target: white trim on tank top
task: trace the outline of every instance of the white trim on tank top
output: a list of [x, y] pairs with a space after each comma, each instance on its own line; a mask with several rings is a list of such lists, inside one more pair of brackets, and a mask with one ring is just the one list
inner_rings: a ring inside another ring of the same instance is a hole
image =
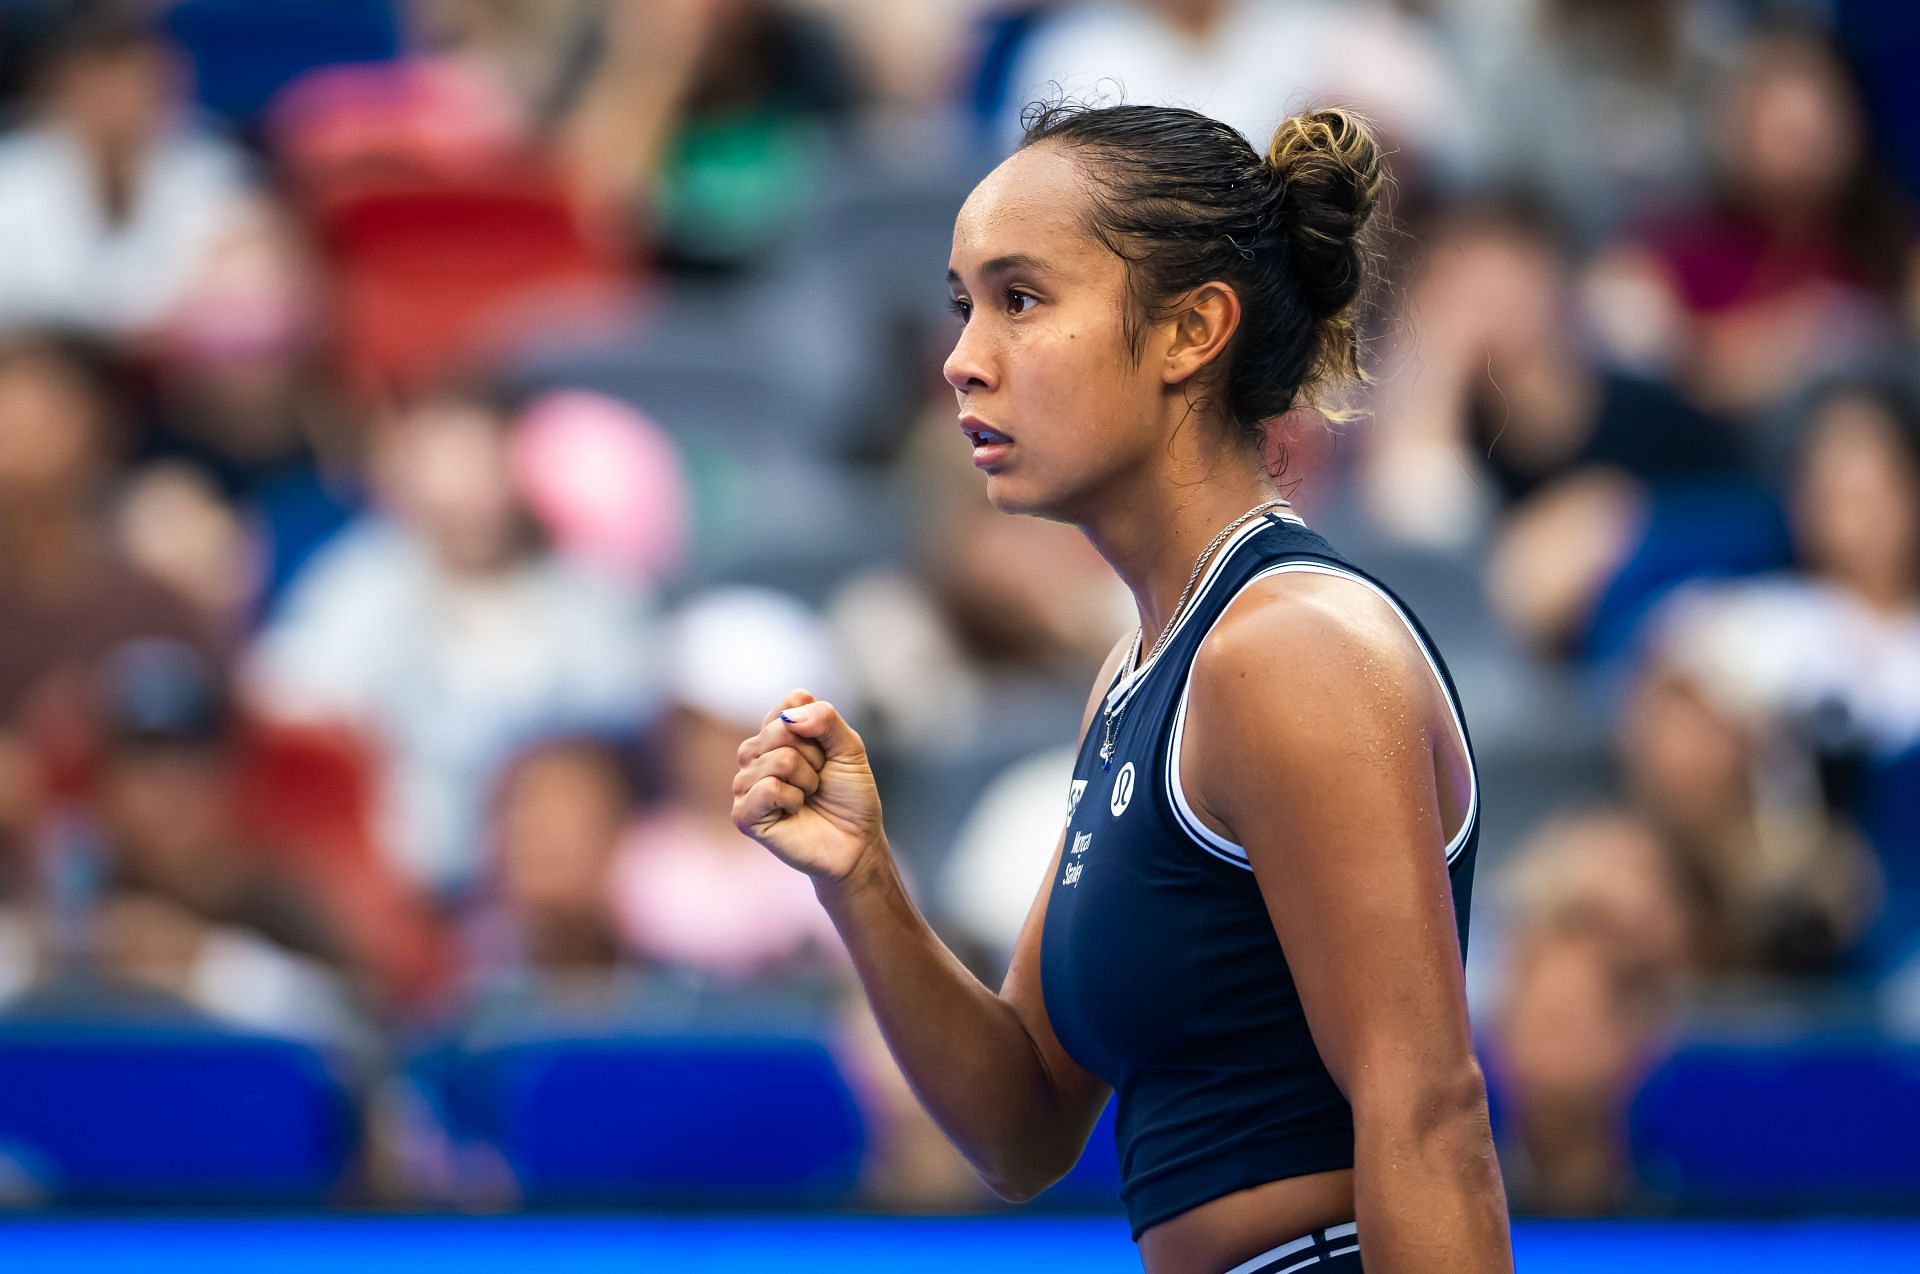
[[[1449, 689], [1432, 650], [1402, 606], [1378, 584], [1355, 572], [1319, 562], [1284, 562], [1261, 570], [1248, 580], [1239, 592], [1268, 577], [1286, 573], [1314, 573], [1353, 581], [1371, 590], [1390, 605], [1414, 638], [1443, 693], [1469, 767], [1470, 789], [1469, 804], [1459, 829], [1446, 847], [1445, 862], [1451, 867], [1469, 837], [1479, 813], [1479, 786], [1460, 709]], [[1180, 761], [1191, 679], [1190, 666], [1174, 714], [1164, 785], [1179, 823], [1207, 853], [1251, 871], [1245, 848], [1213, 830], [1200, 819], [1186, 797], [1180, 777]], [[1232, 603], [1232, 598], [1213, 621], [1216, 625]]]
[[1236, 532], [1217, 552], [1196, 587], [1187, 610], [1175, 621], [1173, 634], [1161, 651], [1134, 670], [1120, 669], [1105, 696], [1106, 711], [1112, 712], [1121, 701], [1131, 696], [1172, 643], [1186, 623], [1200, 608], [1200, 603], [1236, 552], [1255, 535], [1277, 521], [1304, 526], [1304, 520], [1297, 515], [1277, 511], [1252, 520]]

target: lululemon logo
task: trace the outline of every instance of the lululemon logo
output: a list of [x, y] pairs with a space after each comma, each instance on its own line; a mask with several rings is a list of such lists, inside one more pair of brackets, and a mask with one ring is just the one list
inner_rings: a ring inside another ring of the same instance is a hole
[[1115, 778], [1110, 798], [1110, 811], [1116, 817], [1124, 813], [1130, 802], [1135, 783], [1135, 768], [1133, 762], [1126, 762]]

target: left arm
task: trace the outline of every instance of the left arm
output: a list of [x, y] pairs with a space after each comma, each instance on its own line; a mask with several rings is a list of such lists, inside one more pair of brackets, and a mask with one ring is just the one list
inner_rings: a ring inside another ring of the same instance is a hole
[[1445, 699], [1413, 637], [1384, 601], [1346, 581], [1299, 573], [1258, 583], [1224, 615], [1195, 660], [1189, 711], [1204, 727], [1186, 732], [1188, 788], [1201, 814], [1246, 847], [1320, 1054], [1354, 1111], [1356, 1219], [1366, 1267], [1377, 1274], [1473, 1270], [1487, 1274], [1512, 1269], [1504, 1194], [1490, 1136], [1484, 1082], [1471, 1048], [1462, 966], [1446, 865], [1444, 805], [1465, 809], [1459, 792], [1443, 801], [1438, 771], [1445, 750], [1459, 751]]

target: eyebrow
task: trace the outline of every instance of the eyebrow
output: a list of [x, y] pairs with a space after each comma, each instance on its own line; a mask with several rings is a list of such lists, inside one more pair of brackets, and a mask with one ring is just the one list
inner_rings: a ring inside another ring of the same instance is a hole
[[[1052, 270], [1037, 258], [1025, 253], [1015, 253], [995, 257], [984, 263], [980, 272], [983, 278], [990, 278], [999, 275], [1021, 272], [1045, 275], [1052, 275]], [[946, 271], [946, 280], [950, 285], [961, 282], [958, 272], [951, 267]]]

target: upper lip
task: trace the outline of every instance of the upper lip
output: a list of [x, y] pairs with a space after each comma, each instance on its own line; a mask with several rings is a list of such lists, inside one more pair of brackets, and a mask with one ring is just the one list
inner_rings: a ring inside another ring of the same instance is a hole
[[959, 419], [959, 427], [977, 444], [984, 442], [1012, 442], [1010, 436], [974, 415], [962, 415]]

